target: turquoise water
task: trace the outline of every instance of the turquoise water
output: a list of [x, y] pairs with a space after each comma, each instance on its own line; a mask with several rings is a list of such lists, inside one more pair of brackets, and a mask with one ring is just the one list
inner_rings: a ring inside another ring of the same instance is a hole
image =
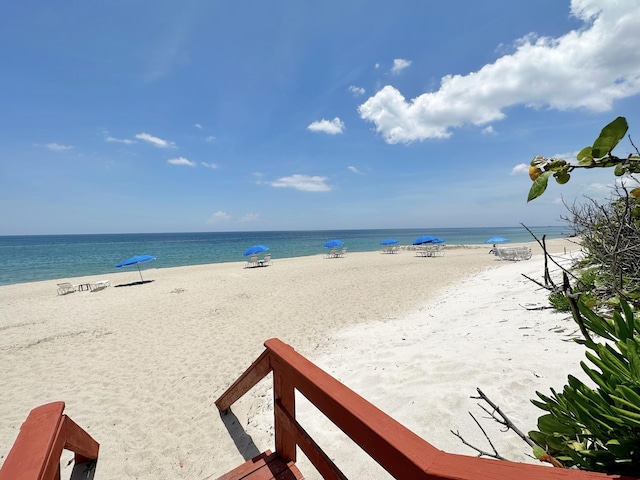
[[[315, 255], [324, 253], [323, 243], [332, 239], [341, 239], [350, 252], [363, 252], [380, 250], [380, 241], [389, 238], [396, 238], [400, 245], [411, 245], [416, 238], [423, 235], [432, 235], [445, 240], [446, 244], [481, 244], [493, 236], [503, 236], [514, 242], [528, 242], [534, 239], [522, 226], [518, 227], [490, 228], [402, 229], [314, 231], [191, 233], [117, 234], [18, 236], [0, 236], [0, 285], [106, 274], [116, 271], [114, 267], [118, 262], [135, 255], [150, 254], [158, 258], [147, 267], [160, 268], [215, 263], [244, 261], [243, 252], [254, 244], [268, 245], [273, 259]], [[563, 227], [530, 227], [537, 237], [560, 238], [567, 232]]]

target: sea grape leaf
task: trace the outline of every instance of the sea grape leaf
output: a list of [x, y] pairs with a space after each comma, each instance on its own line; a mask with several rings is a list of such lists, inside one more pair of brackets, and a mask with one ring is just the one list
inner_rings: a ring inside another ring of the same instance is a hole
[[616, 119], [604, 127], [592, 147], [592, 153], [594, 158], [600, 158], [604, 157], [611, 152], [626, 133], [628, 129], [628, 125], [626, 119], [623, 117], [617, 117]]
[[547, 187], [549, 177], [553, 172], [548, 171], [540, 174], [533, 183], [530, 189], [528, 196], [527, 202], [528, 202], [538, 197], [543, 194]]

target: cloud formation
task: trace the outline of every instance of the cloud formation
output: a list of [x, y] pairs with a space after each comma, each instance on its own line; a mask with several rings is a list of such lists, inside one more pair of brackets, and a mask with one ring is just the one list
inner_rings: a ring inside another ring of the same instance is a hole
[[176, 146], [174, 142], [162, 139], [158, 137], [145, 133], [135, 134], [135, 138], [149, 143], [158, 148], [175, 148]]
[[364, 94], [365, 93], [365, 89], [364, 88], [351, 85], [348, 89], [354, 96], [359, 96]]
[[394, 59], [393, 65], [391, 69], [391, 73], [395, 75], [399, 74], [401, 71], [409, 67], [412, 63], [412, 61], [400, 58], [396, 58], [398, 59]]
[[279, 188], [291, 188], [302, 191], [315, 192], [321, 192], [330, 191], [331, 187], [326, 183], [327, 179], [326, 177], [318, 176], [312, 176], [297, 174], [286, 177], [282, 177], [277, 180], [270, 183], [271, 186]]
[[231, 216], [225, 212], [221, 211], [216, 211], [218, 212], [213, 213], [209, 219], [207, 221], [208, 224], [214, 224], [224, 222], [230, 220]]
[[320, 132], [329, 134], [333, 135], [342, 133], [344, 129], [345, 125], [339, 118], [340, 117], [336, 117], [332, 120], [323, 119], [319, 121], [312, 122], [311, 124], [307, 126], [307, 129], [314, 132]]
[[70, 150], [74, 148], [74, 146], [70, 145], [65, 145], [54, 143], [50, 143], [45, 145], [45, 147], [52, 151], [59, 151], [57, 152], [63, 151]]
[[186, 158], [182, 157], [177, 157], [179, 158], [175, 158], [167, 160], [168, 163], [173, 165], [184, 166], [195, 167], [197, 164], [194, 162], [190, 161]]
[[464, 75], [448, 75], [442, 78], [438, 91], [424, 93], [409, 101], [393, 86], [387, 85], [357, 108], [361, 118], [374, 124], [377, 131], [388, 144], [407, 143], [433, 138], [449, 138], [453, 129], [468, 124], [482, 126], [505, 118], [504, 109], [520, 104], [530, 108], [548, 108], [558, 110], [582, 109], [598, 112], [609, 111], [617, 100], [640, 93], [640, 14], [640, 3], [635, 0], [572, 0], [571, 14], [585, 23], [585, 28], [571, 31], [559, 38], [541, 37], [530, 34], [515, 43], [513, 53], [504, 56], [474, 72]]

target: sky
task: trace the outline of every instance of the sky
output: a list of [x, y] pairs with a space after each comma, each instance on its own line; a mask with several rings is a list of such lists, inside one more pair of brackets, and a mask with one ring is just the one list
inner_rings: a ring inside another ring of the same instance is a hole
[[[0, 235], [413, 228], [528, 226], [559, 225], [568, 205], [587, 197], [604, 201], [616, 179], [610, 169], [579, 170], [565, 186], [552, 181], [543, 196], [527, 204], [529, 162], [537, 155], [575, 160], [575, 153], [594, 142], [602, 127], [620, 115], [628, 118], [630, 139], [640, 143], [640, 3], [636, 0], [452, 0], [402, 0], [248, 1], [243, 2], [100, 0], [90, 2], [37, 0], [7, 3], [0, 18]], [[614, 152], [623, 157], [634, 150], [627, 138]]]

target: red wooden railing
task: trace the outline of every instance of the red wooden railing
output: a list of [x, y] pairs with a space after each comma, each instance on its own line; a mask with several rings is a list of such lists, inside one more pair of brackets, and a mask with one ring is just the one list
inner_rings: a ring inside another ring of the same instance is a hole
[[32, 410], [23, 424], [15, 442], [0, 470], [0, 480], [60, 480], [60, 458], [64, 448], [75, 453], [75, 461], [76, 465], [89, 460], [98, 458], [99, 444], [85, 431], [63, 413], [65, 406], [64, 402], [55, 402], [43, 405]]
[[639, 480], [628, 477], [514, 462], [503, 461], [446, 453], [436, 448], [393, 419], [299, 354], [291, 347], [276, 339], [265, 341], [266, 350], [227, 390], [215, 403], [220, 411], [225, 412], [241, 397], [269, 373], [273, 371], [274, 391], [275, 445], [276, 454], [286, 462], [296, 460], [296, 447], [300, 448], [324, 479], [346, 479], [341, 472], [295, 419], [295, 389], [300, 392], [339, 428], [394, 477], [399, 479], [456, 480]]

